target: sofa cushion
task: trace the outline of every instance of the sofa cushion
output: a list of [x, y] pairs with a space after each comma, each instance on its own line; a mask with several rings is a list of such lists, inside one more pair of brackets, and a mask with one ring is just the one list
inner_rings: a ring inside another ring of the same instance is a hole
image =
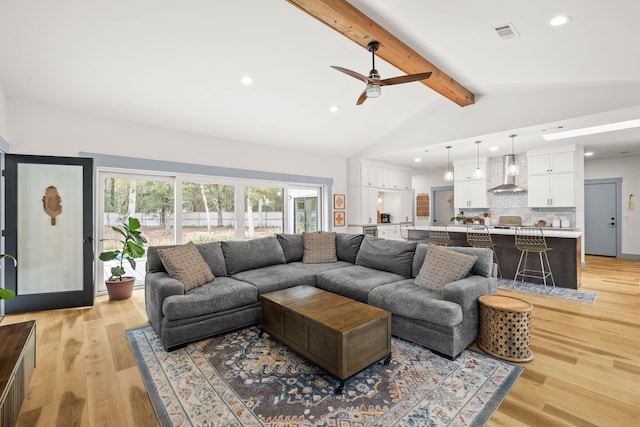
[[336, 253], [338, 261], [345, 261], [349, 263], [354, 264], [364, 236], [364, 234], [356, 234], [338, 233], [336, 236]]
[[465, 277], [470, 271], [478, 257], [474, 255], [469, 255], [453, 251], [433, 244], [429, 244], [424, 262], [418, 275], [415, 279], [415, 284], [422, 286], [435, 291], [441, 291], [443, 287], [450, 283]]
[[397, 241], [375, 237], [367, 234], [362, 241], [361, 245], [356, 258], [356, 264], [400, 275], [407, 278], [412, 276], [412, 266], [415, 250], [417, 243], [413, 242]]
[[331, 292], [357, 300], [366, 303], [370, 291], [379, 286], [404, 279], [404, 277], [393, 273], [380, 271], [363, 266], [356, 265], [349, 267], [334, 269], [321, 272], [316, 275], [316, 287]]
[[243, 241], [223, 241], [221, 245], [225, 258], [227, 273], [230, 276], [240, 272], [272, 265], [283, 264], [286, 262], [285, 256], [282, 247], [275, 236], [266, 237]]
[[214, 280], [214, 276], [209, 266], [205, 261], [197, 247], [192, 242], [182, 245], [158, 250], [158, 254], [165, 268], [170, 276], [182, 282], [185, 288], [185, 293], [192, 289], [203, 285]]
[[288, 265], [298, 268], [301, 268], [314, 273], [317, 274], [324, 271], [353, 266], [353, 263], [349, 263], [345, 261], [338, 261], [334, 263], [305, 263], [299, 262], [289, 263]]
[[212, 313], [219, 312], [249, 305], [257, 302], [257, 288], [249, 284], [227, 277], [216, 277], [213, 282], [208, 283], [192, 290], [183, 295], [176, 295], [165, 298], [162, 305], [162, 311], [164, 316], [169, 320], [174, 320], [194, 318]]
[[[492, 277], [493, 269], [493, 251], [488, 248], [462, 247], [446, 247], [450, 250], [470, 255], [476, 255], [478, 259], [472, 268], [470, 274], [485, 277]], [[413, 272], [412, 277], [417, 277], [424, 262], [427, 251], [427, 244], [417, 244], [413, 262]]]
[[329, 263], [337, 261], [336, 250], [336, 232], [305, 233], [302, 234], [303, 238], [303, 244], [304, 248], [302, 262], [305, 263]]
[[205, 261], [209, 266], [215, 277], [227, 276], [226, 264], [220, 241], [212, 242], [196, 243], [195, 246], [197, 247]]
[[279, 242], [282, 247], [285, 257], [286, 263], [297, 262], [302, 260], [303, 254], [303, 238], [301, 234], [277, 234], [276, 236]]
[[412, 279], [405, 280], [377, 287], [369, 293], [368, 304], [390, 311], [394, 314], [409, 319], [414, 319], [447, 327], [453, 327], [463, 322], [463, 311], [461, 305], [443, 299], [442, 294], [414, 284]]
[[486, 277], [492, 277], [494, 270], [494, 265], [493, 250], [489, 248], [460, 247], [449, 247], [450, 250], [464, 254], [477, 256], [478, 258], [471, 270], [471, 274]]
[[303, 285], [315, 286], [315, 273], [312, 271], [296, 267], [286, 264], [281, 265], [273, 265], [241, 272], [234, 275], [233, 278], [250, 284], [256, 287], [258, 291], [258, 295], [296, 286]]

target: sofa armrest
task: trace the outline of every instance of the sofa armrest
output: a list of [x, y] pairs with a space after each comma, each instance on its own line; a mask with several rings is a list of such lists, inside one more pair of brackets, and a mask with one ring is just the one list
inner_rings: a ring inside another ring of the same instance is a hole
[[156, 331], [159, 333], [163, 314], [162, 309], [164, 300], [168, 297], [174, 295], [184, 295], [184, 284], [176, 279], [172, 278], [165, 272], [148, 272], [145, 276], [145, 302], [146, 310], [149, 321]]
[[481, 295], [495, 294], [497, 291], [496, 279], [473, 275], [451, 283], [445, 286], [442, 293], [445, 300], [454, 302], [458, 304], [462, 307], [463, 313], [473, 309], [477, 309], [478, 299]]

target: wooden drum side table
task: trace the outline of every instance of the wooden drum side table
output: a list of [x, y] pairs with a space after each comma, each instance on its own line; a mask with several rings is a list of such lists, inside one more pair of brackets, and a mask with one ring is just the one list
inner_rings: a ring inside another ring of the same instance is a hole
[[480, 336], [478, 343], [479, 348], [489, 354], [505, 360], [517, 362], [527, 362], [533, 360], [533, 355], [530, 349], [530, 322], [533, 305], [526, 301], [513, 297], [498, 295], [485, 295], [479, 297], [480, 307]]

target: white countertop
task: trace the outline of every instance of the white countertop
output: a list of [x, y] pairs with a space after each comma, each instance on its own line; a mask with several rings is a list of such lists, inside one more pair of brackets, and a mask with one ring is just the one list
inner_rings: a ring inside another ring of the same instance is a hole
[[[564, 228], [544, 227], [542, 230], [545, 237], [577, 238], [582, 236], [583, 232], [578, 229], [572, 228]], [[489, 230], [490, 234], [503, 235], [515, 235], [515, 228], [510, 229], [494, 228], [489, 225]], [[451, 232], [458, 232], [467, 233], [468, 225], [461, 225], [447, 224], [446, 229]], [[428, 230], [429, 226], [416, 226], [415, 229], [422, 230]], [[444, 227], [440, 226], [433, 226], [433, 229], [438, 230], [444, 230]]]

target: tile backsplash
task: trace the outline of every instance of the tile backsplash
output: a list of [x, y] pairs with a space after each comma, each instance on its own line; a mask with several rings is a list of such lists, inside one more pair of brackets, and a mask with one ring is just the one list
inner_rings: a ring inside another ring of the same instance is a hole
[[[576, 208], [532, 208], [528, 207], [528, 198], [527, 193], [488, 193], [488, 203], [490, 207], [491, 215], [490, 220], [488, 225], [498, 225], [498, 216], [521, 216], [524, 225], [531, 225], [540, 220], [544, 220], [551, 225], [553, 218], [566, 219], [570, 220], [570, 228], [576, 228]], [[488, 188], [492, 188], [503, 183], [503, 157], [488, 158]], [[520, 171], [514, 182], [521, 187], [527, 188], [527, 157], [523, 154], [515, 156], [515, 160], [519, 167]], [[487, 211], [487, 209], [463, 209], [465, 216], [469, 217], [478, 216], [482, 217]]]

